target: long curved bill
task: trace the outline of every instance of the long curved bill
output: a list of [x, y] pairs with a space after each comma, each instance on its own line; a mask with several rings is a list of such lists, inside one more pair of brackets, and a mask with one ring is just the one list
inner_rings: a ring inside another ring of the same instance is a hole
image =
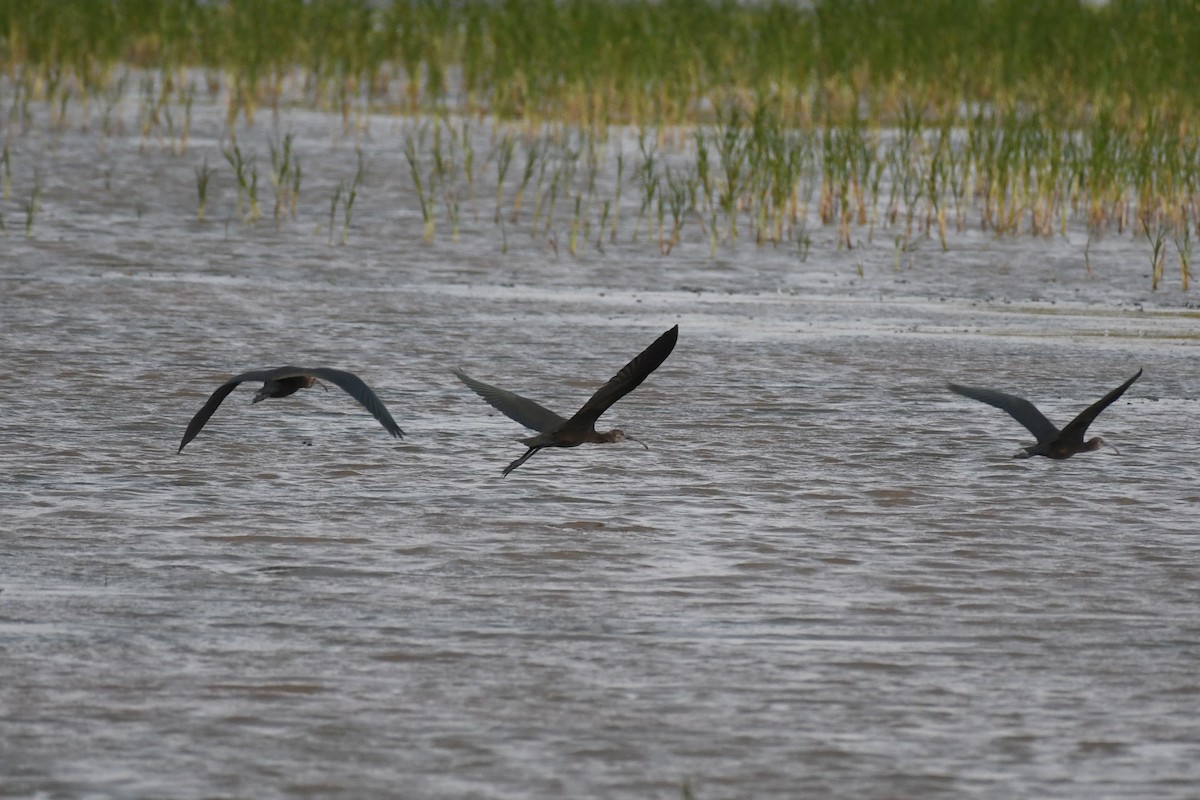
[[629, 441], [633, 441], [641, 445], [644, 449], [648, 450], [650, 449], [645, 443], [638, 439], [627, 434], [625, 434], [624, 438]]

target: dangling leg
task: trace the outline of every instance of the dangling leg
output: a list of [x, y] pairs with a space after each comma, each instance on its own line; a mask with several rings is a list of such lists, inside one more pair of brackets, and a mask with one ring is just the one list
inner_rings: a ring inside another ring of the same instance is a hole
[[518, 459], [508, 465], [503, 471], [502, 476], [506, 476], [526, 461], [534, 454], [544, 447], [545, 445], [530, 447], [525, 454]]

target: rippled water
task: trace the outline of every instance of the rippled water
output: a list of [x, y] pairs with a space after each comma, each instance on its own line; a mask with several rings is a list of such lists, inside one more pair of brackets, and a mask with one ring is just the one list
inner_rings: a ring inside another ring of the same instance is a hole
[[[353, 171], [353, 149], [330, 143], [331, 119], [292, 112], [311, 193], [295, 223], [237, 223], [229, 174], [217, 173], [208, 223], [195, 222], [193, 167], [220, 154], [201, 129], [185, 157], [92, 132], [27, 130], [14, 144], [15, 190], [36, 166], [44, 179], [43, 211], [27, 241], [15, 198], [3, 206], [9, 232], [1, 242], [0, 560], [0, 797], [681, 797], [1078, 797], [1194, 797], [1200, 782], [1200, 655], [1197, 316], [1176, 286], [1150, 293], [1146, 244], [1117, 236], [1091, 244], [1092, 277], [1083, 269], [1083, 236], [1050, 241], [959, 235], [948, 254], [928, 240], [898, 272], [887, 240], [840, 252], [822, 229], [807, 262], [789, 250], [690, 242], [663, 259], [645, 242], [622, 242], [572, 258], [523, 233], [502, 252], [486, 206], [455, 240], [424, 245], [393, 121], [378, 119], [362, 143], [369, 167], [347, 246], [327, 245], [327, 189]], [[543, 452], [502, 480], [525, 432], [453, 379], [452, 366], [568, 413], [658, 334], [678, 322], [680, 341], [669, 361], [603, 419], [650, 443]], [[251, 407], [247, 389], [234, 392], [183, 455], [175, 452], [186, 423], [216, 386], [236, 371], [289, 363], [349, 368], [374, 387], [408, 435], [397, 443], [343, 392], [313, 390]], [[1063, 462], [1009, 458], [1029, 435], [1001, 412], [944, 391], [947, 380], [1019, 391], [1061, 424], [1141, 367], [1147, 372], [1091, 429], [1118, 447]]]

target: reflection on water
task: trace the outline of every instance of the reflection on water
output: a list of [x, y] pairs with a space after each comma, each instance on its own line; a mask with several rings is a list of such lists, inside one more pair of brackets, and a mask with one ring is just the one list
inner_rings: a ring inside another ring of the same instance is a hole
[[[572, 260], [525, 236], [501, 253], [489, 219], [464, 229], [460, 242], [424, 246], [401, 179], [403, 160], [383, 120], [363, 147], [372, 166], [347, 247], [329, 247], [315, 215], [284, 227], [193, 222], [192, 161], [110, 140], [98, 159], [94, 139], [69, 132], [46, 144], [45, 213], [31, 241], [9, 232], [0, 273], [4, 392], [0, 407], [2, 540], [0, 796], [678, 797], [686, 781], [697, 797], [826, 797], [1191, 796], [1200, 777], [1196, 520], [1197, 486], [1195, 321], [1178, 294], [1149, 295], [1131, 242], [1094, 243], [1089, 281], [1070, 242], [962, 241], [947, 254], [934, 247], [898, 274], [886, 243], [809, 257], [742, 244], [658, 257], [632, 241]], [[503, 480], [525, 429], [492, 411], [449, 373], [457, 366], [557, 408], [574, 408], [650, 339], [677, 322], [681, 339], [670, 360], [603, 419], [649, 443], [546, 451]], [[946, 380], [1031, 395], [1050, 418], [1063, 421], [1141, 366], [1147, 373], [1092, 429], [1119, 447], [1059, 463], [1009, 458], [1029, 435], [1001, 413], [951, 396]], [[350, 369], [374, 387], [407, 435], [398, 443], [344, 393], [311, 391], [257, 405], [240, 389], [181, 456], [175, 451], [187, 421], [219, 382], [243, 370], [298, 362]], [[331, 149], [320, 118], [296, 116], [297, 146], [327, 153], [310, 185], [331, 185], [355, 154]]]

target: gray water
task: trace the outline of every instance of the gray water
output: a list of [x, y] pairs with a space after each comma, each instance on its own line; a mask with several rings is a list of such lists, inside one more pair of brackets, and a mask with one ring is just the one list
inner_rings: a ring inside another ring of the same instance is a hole
[[[957, 234], [948, 253], [926, 238], [898, 268], [890, 237], [838, 251], [834, 232], [815, 227], [812, 252], [727, 241], [713, 257], [699, 232], [665, 258], [649, 242], [626, 239], [571, 257], [542, 238], [509, 231], [507, 251], [482, 199], [454, 241], [446, 230], [426, 245], [393, 120], [377, 117], [360, 140], [368, 167], [345, 246], [328, 244], [328, 196], [357, 162], [334, 117], [289, 111], [307, 181], [297, 220], [240, 222], [213, 111], [182, 156], [132, 134], [107, 136], [81, 126], [12, 128], [13, 195], [3, 203], [0, 287], [0, 798], [567, 798], [832, 798], [1195, 797], [1200, 790], [1200, 657], [1197, 315], [1175, 277], [1152, 293], [1147, 243], [1116, 234], [1090, 243], [1087, 274], [1082, 231], [1052, 240]], [[648, 442], [544, 451], [503, 479], [526, 431], [493, 411], [449, 373], [453, 366], [569, 414], [629, 359], [675, 323], [680, 343], [665, 365], [601, 419]], [[283, 364], [348, 368], [372, 385], [407, 434], [397, 443], [343, 392], [313, 390], [251, 406], [249, 386], [233, 393], [182, 455], [175, 452], [189, 418], [230, 374]], [[1063, 462], [1010, 458], [1031, 437], [1004, 413], [945, 391], [947, 380], [1028, 395], [1059, 425], [1142, 367], [1146, 374], [1091, 427], [1115, 446]], [[217, 165], [207, 221], [196, 221], [193, 171], [205, 156]], [[38, 171], [43, 203], [27, 240], [20, 207]], [[262, 121], [241, 140], [265, 156]]]

